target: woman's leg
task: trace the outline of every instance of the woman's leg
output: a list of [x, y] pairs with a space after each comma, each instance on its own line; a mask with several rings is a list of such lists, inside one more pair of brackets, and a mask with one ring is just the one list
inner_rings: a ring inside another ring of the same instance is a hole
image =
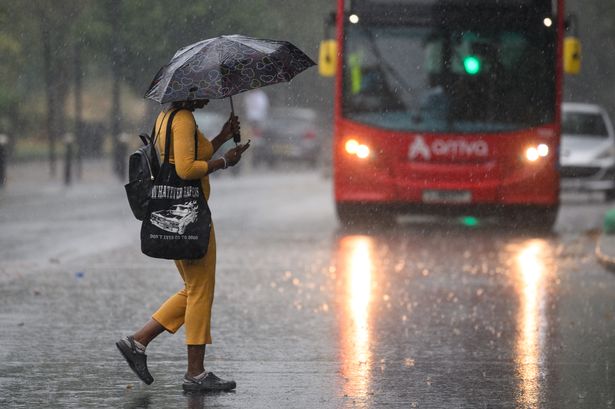
[[187, 345], [188, 366], [187, 373], [190, 377], [196, 377], [206, 371], [204, 368], [205, 345]]
[[[165, 330], [173, 334], [184, 324], [187, 301], [187, 293], [185, 288], [167, 299], [153, 315], [151, 320], [139, 331], [134, 336], [138, 340], [137, 335], [142, 336], [149, 342]], [[185, 276], [183, 267], [181, 261], [175, 261], [176, 266], [185, 284]]]
[[139, 343], [145, 347], [155, 338], [166, 329], [163, 326], [153, 319], [150, 319], [144, 326], [133, 335], [134, 340]]
[[197, 260], [184, 260], [180, 261], [183, 272], [187, 297], [186, 301], [185, 320], [186, 338], [188, 361], [187, 375], [194, 377], [204, 372], [204, 365], [205, 345], [212, 342], [210, 333], [211, 313], [214, 298], [216, 251], [215, 234], [212, 226], [208, 249], [204, 258]]
[[212, 232], [208, 251], [204, 258], [197, 260], [183, 260], [179, 261], [183, 268], [184, 274], [186, 296], [185, 319], [186, 345], [203, 345], [212, 343], [210, 332], [211, 314], [214, 296], [215, 278], [215, 264], [216, 260], [215, 245], [215, 239]]
[[135, 340], [145, 346], [165, 330], [174, 334], [186, 321], [187, 344], [200, 346], [211, 342], [210, 329], [211, 310], [215, 280], [215, 266], [216, 258], [215, 235], [212, 227], [208, 249], [204, 258], [197, 260], [177, 260], [175, 264], [185, 284], [185, 288], [167, 299], [159, 309], [153, 314], [151, 319], [138, 331], [134, 335]]
[[236, 388], [236, 383], [231, 380], [225, 380], [218, 377], [211, 372], [205, 372], [204, 360], [206, 344], [211, 343], [210, 327], [212, 306], [214, 297], [216, 253], [215, 235], [212, 227], [207, 255], [202, 259], [191, 261], [181, 261], [183, 270], [187, 296], [185, 319], [186, 338], [188, 361], [188, 368], [182, 386], [185, 391], [228, 391]]

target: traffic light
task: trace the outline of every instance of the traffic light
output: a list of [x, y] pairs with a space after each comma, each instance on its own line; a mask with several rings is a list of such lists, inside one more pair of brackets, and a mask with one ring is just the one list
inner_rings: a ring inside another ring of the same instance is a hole
[[469, 55], [463, 58], [463, 65], [466, 73], [469, 75], [475, 75], [479, 74], [482, 68], [482, 64], [480, 59], [477, 56], [473, 55]]

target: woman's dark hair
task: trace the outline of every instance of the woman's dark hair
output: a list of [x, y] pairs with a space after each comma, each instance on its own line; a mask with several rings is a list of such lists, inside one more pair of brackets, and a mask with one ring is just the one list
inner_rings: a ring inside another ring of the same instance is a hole
[[171, 103], [171, 108], [174, 109], [187, 109], [193, 111], [195, 110], [198, 104], [202, 103], [203, 100], [191, 100], [189, 101], [175, 101]]

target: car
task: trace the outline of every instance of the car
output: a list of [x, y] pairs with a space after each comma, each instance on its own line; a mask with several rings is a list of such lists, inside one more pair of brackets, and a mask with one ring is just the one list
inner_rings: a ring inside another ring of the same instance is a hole
[[318, 117], [315, 111], [309, 108], [301, 107], [277, 107], [272, 109], [260, 132], [260, 138], [255, 138], [253, 154], [255, 164], [266, 164], [272, 166], [282, 162], [302, 162], [314, 167], [318, 164], [320, 156], [322, 139], [318, 124]]
[[151, 217], [151, 223], [161, 229], [166, 231], [183, 235], [187, 226], [192, 223], [196, 222], [198, 217], [198, 206], [196, 200], [179, 205], [173, 205], [170, 209], [152, 212]]
[[562, 109], [562, 133], [560, 151], [560, 162], [561, 186], [563, 191], [603, 191], [607, 200], [615, 200], [615, 134], [613, 125], [606, 110], [599, 105], [584, 103], [564, 103]]

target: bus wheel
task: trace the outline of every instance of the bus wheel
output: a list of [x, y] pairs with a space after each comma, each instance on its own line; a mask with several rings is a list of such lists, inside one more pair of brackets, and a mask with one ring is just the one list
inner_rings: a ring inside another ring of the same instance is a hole
[[351, 228], [355, 227], [360, 228], [369, 228], [373, 227], [380, 228], [388, 228], [394, 226], [396, 222], [396, 215], [392, 212], [373, 206], [361, 204], [346, 204], [336, 203], [337, 216], [343, 228]]

